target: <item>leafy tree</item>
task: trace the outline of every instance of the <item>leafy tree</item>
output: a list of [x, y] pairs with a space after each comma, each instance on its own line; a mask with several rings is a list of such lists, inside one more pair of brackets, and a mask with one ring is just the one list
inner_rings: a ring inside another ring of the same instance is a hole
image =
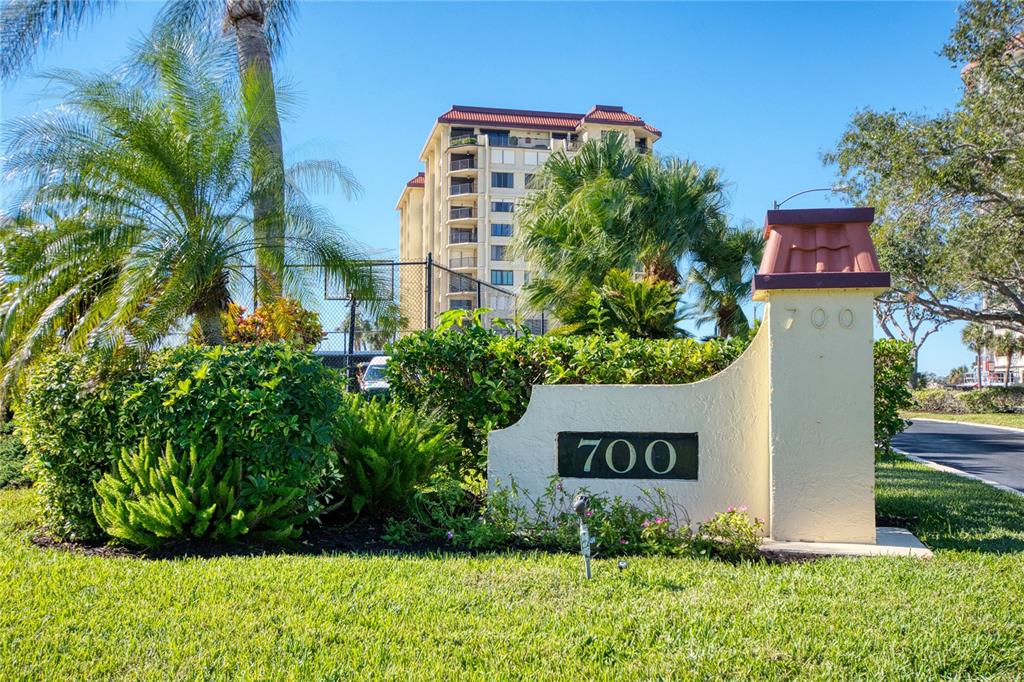
[[882, 330], [888, 338], [906, 341], [912, 344], [912, 361], [914, 370], [911, 379], [911, 387], [917, 387], [920, 378], [917, 370], [920, 350], [928, 338], [950, 321], [936, 311], [923, 306], [899, 291], [889, 291], [876, 298], [874, 308], [876, 317]]
[[746, 337], [751, 326], [741, 306], [751, 296], [752, 279], [763, 253], [764, 241], [759, 232], [753, 230], [730, 227], [722, 220], [712, 225], [694, 249], [693, 262], [688, 279], [690, 287], [687, 291], [695, 297], [690, 309], [698, 314], [700, 323], [714, 322], [716, 335], [720, 337]]
[[859, 111], [834, 150], [824, 158], [834, 165], [855, 199], [878, 207], [875, 237], [881, 263], [894, 274], [894, 290], [908, 301], [945, 318], [985, 323], [1020, 332], [1024, 330], [1024, 169], [1024, 2], [1000, 0], [995, 2], [975, 1], [964, 3], [944, 53], [956, 65], [964, 64], [964, 93], [955, 109], [935, 117], [899, 112]]
[[681, 279], [677, 263], [719, 218], [724, 204], [723, 183], [714, 169], [703, 169], [692, 162], [637, 153], [622, 134], [611, 134], [601, 139], [587, 141], [575, 155], [556, 152], [532, 179], [535, 190], [525, 198], [517, 216], [519, 227], [514, 248], [538, 267], [540, 273], [525, 287], [530, 303], [537, 309], [557, 309], [587, 298], [592, 289], [601, 285], [611, 269], [643, 270], [646, 279], [678, 284]]
[[991, 347], [994, 339], [994, 334], [989, 329], [982, 325], [977, 323], [970, 323], [963, 328], [961, 335], [962, 341], [967, 348], [976, 354], [976, 381], [979, 388], [982, 384], [982, 369], [983, 363], [982, 356], [985, 351]]
[[[253, 176], [253, 226], [262, 243], [257, 253], [261, 287], [269, 295], [279, 295], [282, 287], [279, 267], [286, 257], [283, 241], [286, 227], [283, 220], [286, 178], [281, 131], [273, 79], [272, 56], [281, 49], [298, 4], [291, 0], [167, 0], [157, 22], [157, 31], [189, 36], [200, 30], [216, 36], [222, 28], [233, 36], [239, 78], [244, 90], [250, 147], [253, 157], [250, 170]], [[90, 20], [111, 10], [117, 3], [113, 0], [8, 0], [0, 12], [0, 75], [6, 82], [32, 62], [36, 54], [67, 35], [73, 35]]]
[[[263, 189], [251, 181], [250, 108], [238, 101], [246, 95], [226, 93], [210, 67], [217, 63], [208, 46], [164, 38], [147, 55], [148, 80], [144, 85], [111, 75], [89, 76], [65, 70], [50, 75], [66, 91], [63, 105], [46, 114], [18, 120], [8, 127], [7, 176], [22, 190], [16, 202], [18, 213], [3, 223], [0, 265], [5, 276], [0, 291], [0, 353], [3, 387], [9, 387], [21, 368], [53, 342], [76, 349], [92, 343], [128, 342], [150, 348], [187, 316], [194, 316], [208, 344], [222, 342], [222, 315], [231, 301], [232, 280], [243, 279], [254, 254], [267, 243], [255, 224], [254, 197]], [[310, 203], [301, 187], [331, 171], [333, 164], [308, 162], [290, 169], [281, 219], [288, 235], [288, 262], [324, 267], [331, 279], [343, 281], [371, 296], [373, 282], [355, 259], [356, 254], [324, 212]], [[283, 284], [299, 293], [305, 285], [302, 268], [286, 268]]]

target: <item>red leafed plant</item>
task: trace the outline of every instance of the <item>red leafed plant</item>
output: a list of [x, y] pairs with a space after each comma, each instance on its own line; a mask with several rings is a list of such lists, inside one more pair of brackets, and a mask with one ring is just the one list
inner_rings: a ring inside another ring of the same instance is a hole
[[253, 344], [282, 341], [292, 344], [304, 350], [310, 350], [316, 347], [325, 336], [317, 313], [303, 308], [299, 302], [293, 299], [280, 298], [270, 303], [262, 305], [250, 314], [246, 314], [246, 309], [232, 302], [222, 317], [226, 344]]

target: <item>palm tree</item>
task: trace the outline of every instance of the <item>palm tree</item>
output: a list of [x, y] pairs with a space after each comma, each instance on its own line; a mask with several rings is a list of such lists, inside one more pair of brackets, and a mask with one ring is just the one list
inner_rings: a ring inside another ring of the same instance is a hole
[[[154, 46], [146, 62], [151, 77], [142, 85], [110, 75], [89, 76], [67, 71], [49, 75], [67, 91], [63, 105], [47, 114], [14, 121], [7, 135], [6, 173], [13, 186], [24, 188], [17, 203], [18, 212], [5, 221], [0, 236], [0, 270], [4, 276], [0, 300], [0, 356], [3, 389], [9, 388], [21, 369], [52, 343], [74, 348], [101, 343], [129, 343], [148, 348], [193, 315], [208, 343], [222, 342], [221, 317], [266, 239], [257, 228], [253, 197], [264, 190], [251, 180], [250, 108], [242, 105], [245, 93], [225, 92], [222, 81], [210, 74], [211, 49], [168, 38]], [[336, 162], [306, 161], [293, 166], [286, 175], [282, 211], [273, 215], [286, 230], [288, 263], [323, 267], [330, 277], [370, 296], [374, 281], [326, 214], [308, 201], [302, 187], [332, 178], [345, 185], [348, 176]], [[309, 282], [306, 269], [281, 267], [275, 274], [285, 288], [300, 293]]]
[[[189, 37], [199, 30], [209, 30], [220, 24], [234, 35], [239, 79], [247, 95], [249, 146], [254, 158], [251, 165], [252, 181], [259, 190], [253, 194], [254, 228], [263, 243], [256, 255], [262, 286], [271, 295], [280, 295], [282, 282], [274, 276], [284, 259], [284, 228], [281, 218], [285, 192], [283, 143], [274, 87], [271, 57], [281, 47], [297, 8], [294, 0], [167, 0], [157, 21], [157, 33], [175, 32]], [[6, 82], [32, 61], [37, 52], [69, 34], [73, 35], [88, 21], [112, 9], [115, 0], [8, 0], [0, 12], [0, 75]]]
[[976, 354], [976, 378], [977, 384], [980, 388], [982, 384], [982, 355], [986, 349], [990, 347], [993, 341], [993, 333], [985, 327], [976, 323], [969, 323], [963, 328], [961, 336], [963, 342], [967, 348]]
[[730, 227], [723, 221], [713, 225], [693, 251], [693, 261], [688, 280], [690, 285], [688, 290], [694, 298], [691, 309], [699, 315], [698, 320], [701, 324], [714, 321], [716, 335], [722, 338], [732, 336], [747, 337], [750, 325], [741, 305], [751, 297], [752, 277], [763, 253], [764, 241], [760, 233], [754, 230]]
[[1024, 338], [1013, 332], [1008, 331], [995, 335], [993, 341], [993, 347], [996, 353], [1006, 357], [1006, 369], [1004, 373], [1004, 386], [1008, 386], [1010, 381], [1010, 372], [1015, 354], [1024, 349]]
[[677, 264], [712, 222], [718, 220], [723, 206], [723, 185], [716, 171], [700, 169], [696, 164], [676, 159], [661, 159], [634, 151], [622, 134], [614, 133], [598, 140], [588, 140], [574, 156], [556, 151], [533, 179], [534, 192], [525, 198], [517, 214], [518, 226], [514, 249], [539, 268], [539, 274], [526, 288], [531, 305], [539, 309], [556, 309], [567, 302], [585, 299], [593, 287], [599, 287], [610, 270], [642, 268], [646, 278], [677, 284], [681, 280]]

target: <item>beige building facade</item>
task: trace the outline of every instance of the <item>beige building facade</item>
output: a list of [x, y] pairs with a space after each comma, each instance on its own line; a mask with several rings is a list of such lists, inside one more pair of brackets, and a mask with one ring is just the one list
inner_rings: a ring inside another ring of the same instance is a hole
[[[637, 150], [649, 152], [662, 133], [620, 106], [596, 105], [585, 114], [487, 108], [455, 105], [436, 121], [419, 155], [424, 169], [407, 183], [396, 206], [400, 216], [400, 260], [408, 262], [430, 261], [441, 267], [430, 269], [429, 307], [432, 317], [450, 309], [492, 308], [492, 316], [517, 320], [534, 328], [542, 329], [541, 312], [524, 309], [518, 293], [532, 274], [530, 263], [513, 258], [509, 247], [516, 229], [514, 214], [517, 202], [529, 191], [530, 178], [555, 153], [573, 154], [583, 142], [615, 131], [624, 134]], [[423, 307], [421, 302], [402, 301], [403, 308], [413, 312]], [[430, 315], [406, 314], [414, 325], [420, 319], [424, 325]]]

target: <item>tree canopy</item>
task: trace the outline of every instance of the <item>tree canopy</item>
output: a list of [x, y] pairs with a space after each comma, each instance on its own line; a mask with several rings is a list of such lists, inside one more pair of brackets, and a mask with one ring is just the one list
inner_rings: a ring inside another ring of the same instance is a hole
[[874, 236], [881, 264], [894, 274], [894, 291], [907, 301], [946, 318], [969, 320], [1024, 332], [1024, 3], [1017, 1], [969, 2], [960, 7], [958, 19], [943, 53], [958, 67], [963, 66], [964, 89], [956, 108], [933, 117], [908, 112], [863, 110], [855, 114], [836, 148], [825, 156], [825, 162], [834, 164], [854, 200], [877, 207]]

